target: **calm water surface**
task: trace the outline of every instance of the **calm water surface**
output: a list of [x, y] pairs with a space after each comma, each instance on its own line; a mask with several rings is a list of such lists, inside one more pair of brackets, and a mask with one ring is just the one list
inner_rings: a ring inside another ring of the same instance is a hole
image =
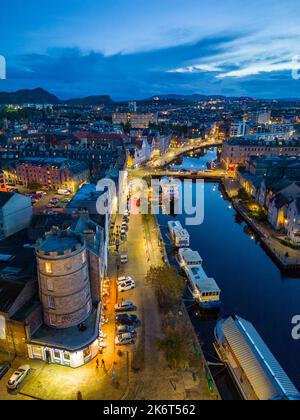
[[[205, 183], [205, 219], [203, 225], [188, 227], [191, 237], [191, 248], [199, 252], [204, 261], [204, 268], [208, 275], [215, 278], [222, 291], [222, 307], [220, 315], [237, 314], [253, 323], [255, 327], [294, 383], [300, 390], [300, 341], [293, 340], [291, 334], [292, 326], [291, 321], [294, 315], [300, 314], [300, 277], [296, 278], [284, 275], [256, 241], [244, 222], [240, 218], [223, 197], [220, 186], [216, 184]], [[216, 361], [212, 345], [215, 321], [202, 320], [197, 311], [191, 311], [191, 318], [196, 329], [200, 334], [203, 347], [209, 361]], [[171, 256], [172, 252], [167, 236], [167, 222], [173, 218], [170, 216], [158, 216], [164, 238]], [[206, 164], [207, 160], [213, 160], [215, 151], [210, 151], [208, 155], [197, 159], [200, 166]], [[184, 169], [189, 169], [191, 164], [196, 165], [195, 159], [183, 158]], [[175, 216], [184, 226], [185, 215]], [[175, 257], [171, 260], [175, 263]]]

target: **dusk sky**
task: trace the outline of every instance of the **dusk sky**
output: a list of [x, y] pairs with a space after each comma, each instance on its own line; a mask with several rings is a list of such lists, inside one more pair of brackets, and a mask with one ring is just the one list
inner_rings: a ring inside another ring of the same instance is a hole
[[0, 80], [0, 89], [9, 91], [24, 88], [42, 87], [64, 98], [97, 94], [109, 94], [115, 99], [143, 98], [158, 94], [176, 93], [183, 94], [202, 93], [272, 98], [289, 97], [300, 97], [300, 79], [291, 76], [300, 68], [300, 0], [254, 0], [247, 2], [243, 0], [78, 0], [53, 0], [49, 2], [34, 0], [11, 0], [1, 5], [0, 20], [0, 52], [7, 60], [7, 80]]

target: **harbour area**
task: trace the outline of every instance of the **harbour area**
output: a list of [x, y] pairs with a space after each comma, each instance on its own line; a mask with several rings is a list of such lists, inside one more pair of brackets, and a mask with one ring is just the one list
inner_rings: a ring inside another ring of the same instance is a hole
[[[242, 398], [233, 385], [230, 375], [225, 374], [224, 368], [220, 364], [220, 360], [213, 346], [215, 329], [217, 320], [231, 314], [235, 314], [252, 323], [278, 362], [296, 387], [300, 387], [300, 372], [297, 368], [298, 342], [292, 338], [292, 317], [298, 313], [298, 298], [300, 291], [300, 278], [296, 272], [290, 273], [280, 269], [266, 251], [258, 236], [228, 199], [222, 185], [216, 183], [206, 182], [205, 187], [205, 216], [203, 224], [199, 226], [187, 227], [190, 235], [190, 248], [198, 253], [203, 261], [204, 270], [215, 279], [222, 291], [222, 305], [219, 312], [210, 317], [204, 316], [198, 305], [192, 304], [190, 292], [185, 296], [187, 309], [216, 382], [221, 395], [223, 399], [237, 399]], [[179, 220], [184, 228], [185, 215], [168, 216], [160, 215], [158, 220], [166, 246], [170, 262], [179, 268], [176, 254], [169, 238], [168, 227], [168, 221]], [[250, 261], [257, 261], [253, 265]]]

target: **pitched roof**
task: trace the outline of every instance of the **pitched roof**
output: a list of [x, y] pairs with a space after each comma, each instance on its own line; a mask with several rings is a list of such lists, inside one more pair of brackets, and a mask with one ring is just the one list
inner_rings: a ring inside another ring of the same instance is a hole
[[4, 192], [0, 192], [0, 207], [2, 207], [16, 194], [14, 193]]

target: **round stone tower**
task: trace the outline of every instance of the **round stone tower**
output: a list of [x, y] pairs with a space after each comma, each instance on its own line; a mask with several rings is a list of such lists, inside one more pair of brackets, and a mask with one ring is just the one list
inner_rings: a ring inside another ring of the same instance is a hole
[[40, 298], [43, 306], [44, 318], [45, 324], [53, 328], [61, 329], [78, 325], [86, 320], [90, 315], [92, 308], [92, 303], [85, 241], [80, 236], [68, 231], [57, 231], [46, 234], [45, 239], [39, 241], [36, 250], [38, 276], [39, 282]]

